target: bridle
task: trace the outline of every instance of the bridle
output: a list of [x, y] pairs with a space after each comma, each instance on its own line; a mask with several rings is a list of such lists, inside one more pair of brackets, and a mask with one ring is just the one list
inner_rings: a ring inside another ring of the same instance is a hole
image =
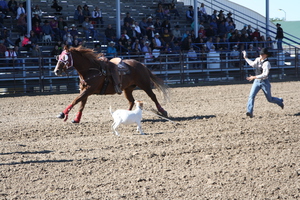
[[68, 69], [72, 67], [73, 67], [73, 61], [72, 54], [69, 52], [65, 50], [58, 56], [56, 57], [58, 58], [56, 58], [58, 62], [60, 62], [65, 63], [63, 64], [67, 67], [65, 68]]

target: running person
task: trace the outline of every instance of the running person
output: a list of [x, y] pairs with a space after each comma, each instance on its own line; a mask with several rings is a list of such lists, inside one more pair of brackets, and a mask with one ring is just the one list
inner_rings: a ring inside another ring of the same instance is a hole
[[249, 96], [247, 106], [247, 111], [246, 115], [250, 117], [251, 118], [253, 117], [253, 113], [254, 101], [255, 97], [259, 91], [261, 89], [262, 89], [267, 99], [270, 103], [274, 103], [281, 107], [283, 110], [284, 106], [282, 98], [272, 97], [271, 92], [271, 86], [269, 81], [268, 78], [269, 71], [271, 67], [269, 60], [268, 62], [268, 58], [271, 54], [268, 50], [268, 48], [263, 48], [260, 53], [260, 57], [257, 58], [253, 61], [247, 58], [247, 54], [246, 51], [242, 51], [244, 58], [249, 65], [254, 68], [255, 72], [255, 76], [250, 75], [250, 76], [246, 78], [246, 79], [250, 81], [254, 80]]

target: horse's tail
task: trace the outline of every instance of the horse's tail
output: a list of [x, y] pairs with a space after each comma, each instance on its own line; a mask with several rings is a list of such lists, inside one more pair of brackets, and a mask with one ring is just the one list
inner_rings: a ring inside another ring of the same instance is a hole
[[110, 106], [109, 110], [111, 115], [113, 116], [113, 114], [111, 106]]
[[146, 69], [147, 69], [149, 73], [150, 79], [156, 88], [157, 90], [161, 92], [163, 96], [165, 101], [169, 101], [170, 100], [169, 95], [169, 88], [165, 83], [164, 85], [164, 81], [160, 78], [158, 77], [154, 74], [146, 67]]

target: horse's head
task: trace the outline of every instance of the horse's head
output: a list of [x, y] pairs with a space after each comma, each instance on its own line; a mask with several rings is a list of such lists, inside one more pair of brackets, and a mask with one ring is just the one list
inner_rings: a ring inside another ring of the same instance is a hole
[[73, 60], [71, 52], [66, 49], [58, 56], [57, 57], [57, 62], [56, 66], [54, 70], [55, 75], [60, 76], [62, 76], [62, 73], [65, 72], [66, 74], [67, 69], [71, 68], [73, 65]]

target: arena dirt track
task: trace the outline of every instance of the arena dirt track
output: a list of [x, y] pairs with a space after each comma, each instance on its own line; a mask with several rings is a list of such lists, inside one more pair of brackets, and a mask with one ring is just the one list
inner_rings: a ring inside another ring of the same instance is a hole
[[[269, 104], [261, 92], [257, 95], [253, 119], [245, 117], [247, 99], [251, 84], [172, 88], [171, 102], [163, 105], [176, 125], [144, 112], [143, 129], [147, 135], [138, 135], [135, 126], [119, 126], [120, 137], [113, 135], [110, 127], [112, 120], [109, 111], [110, 104], [113, 109], [126, 109], [128, 105], [123, 96], [91, 96], [88, 100], [80, 125], [70, 123], [77, 111], [78, 105], [70, 112], [69, 121], [65, 122], [55, 117], [79, 94], [69, 94], [15, 97], [1, 97], [0, 102], [1, 107], [0, 124], [0, 199], [300, 199], [300, 109], [299, 105], [300, 95], [300, 82], [284, 82], [280, 83], [271, 83], [273, 96], [284, 97], [285, 109], [283, 110], [275, 104]], [[135, 99], [147, 101], [145, 108], [150, 111], [155, 106], [144, 92], [138, 90], [134, 92]]]

